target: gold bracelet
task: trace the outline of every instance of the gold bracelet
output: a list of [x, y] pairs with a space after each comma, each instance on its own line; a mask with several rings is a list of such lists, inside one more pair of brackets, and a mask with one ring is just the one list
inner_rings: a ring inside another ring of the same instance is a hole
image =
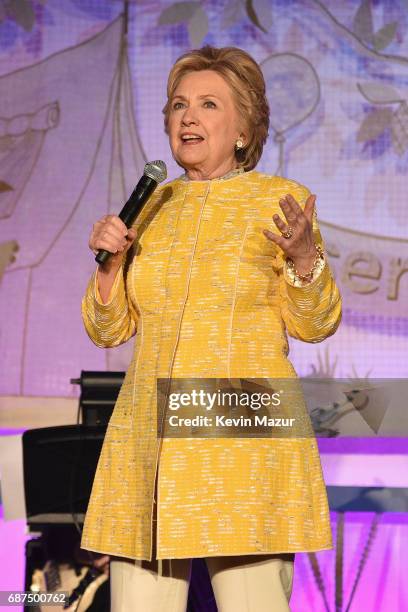
[[325, 258], [323, 250], [319, 245], [315, 245], [317, 252], [316, 256], [310, 271], [305, 274], [300, 274], [297, 270], [293, 261], [290, 257], [286, 257], [287, 266], [292, 272], [300, 281], [307, 282], [311, 282], [313, 279], [313, 275], [322, 260], [324, 261]]

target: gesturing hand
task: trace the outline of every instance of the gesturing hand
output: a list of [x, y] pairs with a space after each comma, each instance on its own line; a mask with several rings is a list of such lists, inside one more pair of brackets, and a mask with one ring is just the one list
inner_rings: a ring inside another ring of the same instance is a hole
[[[316, 195], [310, 195], [305, 204], [304, 211], [296, 201], [294, 197], [288, 194], [278, 202], [286, 218], [287, 224], [282, 220], [278, 214], [273, 215], [273, 219], [281, 234], [276, 234], [267, 229], [263, 230], [266, 237], [275, 243], [284, 251], [285, 255], [292, 259], [297, 269], [300, 273], [305, 273], [309, 271], [317, 255], [317, 251], [313, 235], [313, 216], [316, 198]], [[289, 237], [283, 237], [285, 233]]]

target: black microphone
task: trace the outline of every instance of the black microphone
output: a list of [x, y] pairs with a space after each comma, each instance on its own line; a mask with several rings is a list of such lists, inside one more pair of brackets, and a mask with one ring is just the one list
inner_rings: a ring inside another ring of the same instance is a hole
[[[154, 191], [159, 183], [167, 178], [167, 171], [166, 164], [160, 160], [156, 160], [146, 164], [144, 168], [144, 173], [124, 206], [118, 216], [125, 224], [127, 228], [130, 228], [143, 206]], [[100, 249], [94, 260], [100, 264], [104, 264], [108, 260], [112, 253], [106, 250]]]

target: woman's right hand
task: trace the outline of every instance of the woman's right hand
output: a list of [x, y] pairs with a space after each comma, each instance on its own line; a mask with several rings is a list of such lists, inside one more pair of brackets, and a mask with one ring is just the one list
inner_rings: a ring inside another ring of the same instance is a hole
[[106, 215], [93, 225], [89, 240], [89, 247], [95, 255], [102, 249], [109, 251], [112, 255], [105, 264], [99, 266], [101, 270], [112, 272], [117, 271], [121, 265], [124, 257], [134, 241], [136, 237], [136, 231], [132, 228], [128, 229], [121, 219], [115, 215]]

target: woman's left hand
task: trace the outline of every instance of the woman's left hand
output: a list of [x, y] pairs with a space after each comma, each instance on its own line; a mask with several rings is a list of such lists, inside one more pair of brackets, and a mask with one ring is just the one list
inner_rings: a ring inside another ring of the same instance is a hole
[[[305, 204], [304, 211], [296, 201], [294, 197], [289, 194], [279, 201], [280, 206], [286, 218], [287, 224], [282, 220], [278, 214], [273, 215], [273, 219], [281, 234], [276, 234], [266, 229], [263, 230], [265, 236], [276, 244], [284, 251], [285, 255], [291, 258], [300, 274], [305, 274], [309, 272], [314, 262], [317, 252], [313, 234], [313, 215], [315, 206], [316, 196], [310, 195]], [[292, 235], [286, 239], [282, 234], [288, 232]]]

